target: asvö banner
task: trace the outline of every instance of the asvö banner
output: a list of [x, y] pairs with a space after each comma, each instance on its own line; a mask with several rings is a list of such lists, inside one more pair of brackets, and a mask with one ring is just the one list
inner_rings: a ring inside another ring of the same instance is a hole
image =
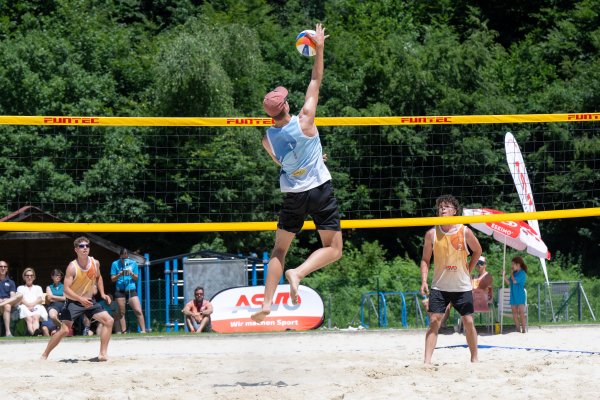
[[210, 301], [213, 306], [214, 311], [211, 316], [213, 330], [223, 333], [240, 332], [296, 330], [306, 330], [318, 328], [322, 324], [324, 317], [324, 307], [323, 300], [317, 292], [304, 285], [299, 285], [299, 300], [297, 305], [293, 306], [290, 299], [289, 284], [277, 286], [271, 309], [271, 314], [261, 323], [254, 322], [249, 316], [260, 309], [263, 301], [264, 286], [237, 287], [223, 290], [215, 295]]

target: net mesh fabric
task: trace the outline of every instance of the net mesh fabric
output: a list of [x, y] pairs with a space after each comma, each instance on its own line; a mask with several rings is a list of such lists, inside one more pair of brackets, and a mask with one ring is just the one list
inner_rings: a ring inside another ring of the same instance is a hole
[[[247, 222], [276, 220], [284, 195], [279, 190], [279, 168], [263, 148], [261, 141], [265, 127], [107, 127], [55, 126], [1, 126], [0, 131], [0, 213], [5, 216], [29, 204], [71, 222]], [[434, 216], [435, 199], [442, 194], [453, 194], [464, 207], [497, 209], [506, 212], [520, 212], [521, 204], [506, 162], [504, 139], [505, 132], [513, 132], [524, 156], [537, 211], [597, 207], [600, 193], [598, 186], [599, 123], [587, 122], [550, 123], [319, 127], [323, 150], [328, 156], [327, 166], [331, 172], [342, 219], [378, 219]]]

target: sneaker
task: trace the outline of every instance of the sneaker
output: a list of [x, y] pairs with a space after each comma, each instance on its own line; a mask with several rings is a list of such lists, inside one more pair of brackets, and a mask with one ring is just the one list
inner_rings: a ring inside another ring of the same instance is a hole
[[88, 336], [90, 331], [89, 327], [84, 327], [83, 334], [83, 336]]
[[15, 337], [11, 334], [6, 335], [6, 338], [13, 338]]

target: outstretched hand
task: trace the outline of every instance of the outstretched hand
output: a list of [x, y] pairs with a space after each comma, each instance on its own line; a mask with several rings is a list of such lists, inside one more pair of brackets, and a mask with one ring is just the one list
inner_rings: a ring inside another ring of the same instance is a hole
[[308, 37], [312, 40], [316, 47], [323, 47], [325, 39], [329, 37], [329, 35], [324, 35], [325, 28], [322, 28], [322, 24], [317, 24], [316, 27], [314, 36], [313, 34], [307, 33]]

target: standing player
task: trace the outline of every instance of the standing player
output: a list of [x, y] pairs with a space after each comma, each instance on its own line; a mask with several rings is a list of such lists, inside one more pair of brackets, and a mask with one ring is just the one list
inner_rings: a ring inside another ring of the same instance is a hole
[[[424, 363], [429, 364], [437, 342], [438, 332], [446, 309], [450, 303], [460, 314], [465, 328], [467, 341], [471, 354], [471, 362], [478, 362], [477, 353], [477, 335], [473, 319], [474, 307], [470, 275], [482, 253], [481, 246], [471, 230], [462, 224], [438, 225], [426, 232], [421, 267], [422, 283], [421, 294], [430, 296], [429, 301], [430, 324], [426, 334], [425, 353]], [[449, 217], [456, 216], [460, 208], [458, 201], [452, 195], [443, 195], [436, 200], [436, 205], [439, 217]], [[429, 291], [427, 281], [432, 252], [434, 256], [434, 273], [431, 290], [431, 295]], [[470, 263], [467, 263], [468, 250], [467, 245], [473, 252]]]
[[93, 297], [94, 285], [96, 283], [102, 298], [110, 305], [111, 300], [109, 296], [104, 293], [103, 281], [99, 269], [101, 263], [89, 256], [90, 248], [90, 242], [85, 236], [75, 239], [74, 245], [77, 258], [68, 265], [64, 282], [64, 293], [66, 300], [59, 318], [62, 323], [60, 330], [50, 340], [45, 351], [40, 358], [43, 360], [47, 359], [48, 355], [57, 345], [63, 337], [67, 336], [75, 320], [83, 314], [89, 319], [94, 319], [103, 325], [100, 339], [101, 343], [98, 361], [108, 361], [107, 348], [113, 326], [114, 320]]
[[285, 256], [294, 237], [301, 229], [307, 216], [311, 215], [321, 238], [323, 247], [312, 253], [306, 261], [295, 269], [286, 271], [286, 277], [290, 284], [290, 295], [293, 305], [297, 304], [299, 282], [308, 274], [338, 260], [341, 256], [343, 246], [338, 208], [331, 183], [331, 176], [324, 163], [327, 155], [323, 155], [318, 131], [314, 121], [318, 100], [318, 96], [324, 68], [323, 58], [325, 35], [321, 24], [317, 24], [315, 35], [310, 36], [316, 47], [316, 53], [311, 80], [306, 93], [304, 105], [298, 116], [289, 116], [290, 107], [287, 101], [288, 91], [281, 86], [266, 95], [263, 104], [266, 113], [274, 119], [275, 125], [268, 129], [262, 143], [275, 162], [281, 166], [280, 185], [282, 192], [287, 193], [280, 212], [275, 245], [269, 266], [262, 308], [250, 317], [255, 321], [261, 323], [270, 312], [273, 296], [284, 269]]

